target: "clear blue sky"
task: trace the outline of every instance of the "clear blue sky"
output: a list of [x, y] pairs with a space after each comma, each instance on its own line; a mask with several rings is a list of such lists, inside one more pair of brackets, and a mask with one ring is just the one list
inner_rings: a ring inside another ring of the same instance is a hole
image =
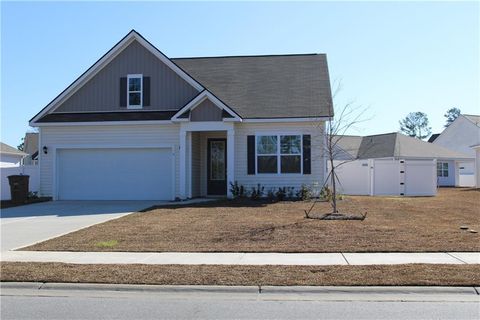
[[326, 53], [328, 57], [331, 82], [342, 81], [339, 103], [352, 100], [361, 105], [370, 107], [368, 115], [374, 117], [351, 134], [371, 134], [397, 131], [399, 120], [411, 111], [422, 111], [428, 114], [434, 132], [440, 132], [445, 121], [443, 115], [449, 107], [460, 107], [463, 113], [480, 114], [479, 2], [447, 3], [338, 2], [302, 3], [163, 3], [159, 2], [137, 3], [88, 2], [84, 3], [52, 2], [47, 3], [1, 2], [1, 141], [16, 146], [28, 128], [28, 120], [47, 104], [128, 32], [134, 28], [170, 57], [302, 53]]

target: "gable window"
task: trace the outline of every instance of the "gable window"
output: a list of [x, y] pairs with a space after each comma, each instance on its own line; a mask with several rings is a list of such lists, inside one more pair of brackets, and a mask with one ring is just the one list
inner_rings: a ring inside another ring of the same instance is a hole
[[268, 173], [278, 174], [293, 173], [302, 173], [302, 135], [262, 135], [256, 137], [257, 141], [256, 146], [257, 173], [261, 174]]
[[128, 106], [127, 104], [128, 109], [141, 109], [143, 101], [142, 102], [143, 90], [143, 76], [140, 74], [136, 74], [134, 75], [128, 75], [127, 80], [127, 96]]
[[437, 162], [437, 177], [448, 177], [448, 162]]

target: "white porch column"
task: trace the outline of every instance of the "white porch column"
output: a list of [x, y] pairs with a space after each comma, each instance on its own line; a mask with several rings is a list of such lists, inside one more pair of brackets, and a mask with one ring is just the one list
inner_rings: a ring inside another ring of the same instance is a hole
[[186, 151], [187, 149], [186, 156], [187, 156], [186, 163], [186, 194], [188, 198], [192, 198], [192, 132], [187, 132], [186, 135]]
[[187, 143], [186, 139], [187, 133], [184, 129], [180, 129], [179, 150], [180, 157], [179, 158], [180, 165], [179, 172], [179, 195], [181, 199], [186, 199], [186, 152], [187, 150], [186, 145]]
[[234, 151], [235, 153], [235, 133], [233, 128], [229, 129], [228, 128], [227, 135], [227, 196], [228, 198], [232, 198], [233, 196], [230, 190], [230, 182], [234, 183], [235, 179], [234, 175], [235, 169], [235, 165], [234, 161], [235, 157]]

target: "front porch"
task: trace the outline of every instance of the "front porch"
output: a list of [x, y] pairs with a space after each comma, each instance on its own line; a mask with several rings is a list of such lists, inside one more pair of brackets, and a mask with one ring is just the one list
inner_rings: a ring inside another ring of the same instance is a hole
[[180, 162], [179, 178], [180, 194], [180, 199], [211, 196], [232, 196], [229, 190], [229, 182], [235, 181], [234, 172], [235, 140], [234, 123], [230, 122], [207, 121], [205, 122], [185, 122], [180, 124], [180, 146], [179, 150]]

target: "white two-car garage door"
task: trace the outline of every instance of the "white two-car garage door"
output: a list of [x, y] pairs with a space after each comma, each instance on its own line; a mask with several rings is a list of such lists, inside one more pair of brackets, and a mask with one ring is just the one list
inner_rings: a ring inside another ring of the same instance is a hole
[[170, 148], [95, 148], [91, 149], [57, 149], [57, 192], [59, 200], [169, 200], [173, 199], [172, 152]]

